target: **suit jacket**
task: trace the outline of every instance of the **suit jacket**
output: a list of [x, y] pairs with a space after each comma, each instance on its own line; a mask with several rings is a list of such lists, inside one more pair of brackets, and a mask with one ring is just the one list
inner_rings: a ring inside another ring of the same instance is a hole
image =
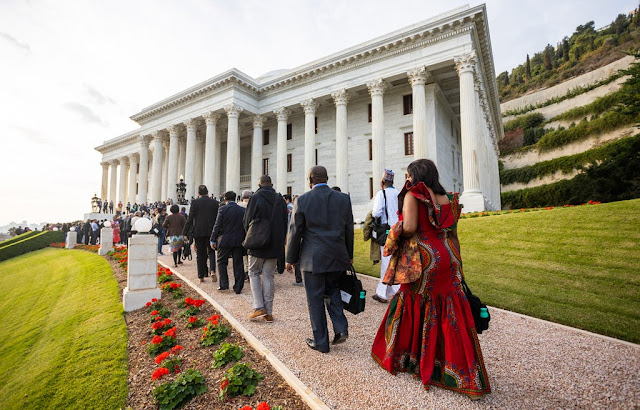
[[346, 194], [332, 190], [326, 185], [316, 186], [310, 191], [298, 197], [295, 203], [289, 228], [286, 258], [287, 263], [300, 263], [300, 270], [308, 272], [317, 273], [345, 271], [350, 268], [353, 256], [354, 238], [353, 218], [350, 197]]
[[230, 202], [229, 204], [219, 207], [217, 218], [210, 238], [210, 242], [215, 242], [219, 248], [224, 248], [241, 247], [245, 236], [243, 224], [243, 220], [245, 209], [234, 202]]
[[192, 201], [188, 219], [183, 231], [183, 235], [188, 236], [191, 234], [195, 237], [204, 237], [209, 238], [212, 232], [216, 220], [219, 204], [217, 200], [210, 198], [207, 194]]
[[[276, 194], [275, 190], [269, 186], [265, 186], [258, 189], [249, 201], [245, 213], [243, 223], [246, 233], [252, 220], [259, 218], [270, 220], [270, 240], [268, 245], [264, 248], [247, 250], [247, 254], [257, 257], [268, 259], [280, 258], [284, 256], [285, 241], [287, 225], [287, 214], [286, 203], [280, 194]], [[274, 200], [276, 208], [274, 209]]]

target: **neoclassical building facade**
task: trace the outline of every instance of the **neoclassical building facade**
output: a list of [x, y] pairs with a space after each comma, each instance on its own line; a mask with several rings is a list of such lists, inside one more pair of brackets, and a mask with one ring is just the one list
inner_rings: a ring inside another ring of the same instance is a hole
[[257, 189], [258, 176], [269, 173], [278, 192], [300, 194], [308, 190], [307, 170], [315, 164], [326, 166], [330, 183], [351, 195], [355, 218], [365, 218], [385, 168], [395, 171], [397, 187], [402, 185], [407, 165], [416, 158], [428, 158], [436, 162], [444, 189], [460, 192], [465, 212], [501, 208], [497, 142], [503, 135], [485, 5], [471, 8], [465, 6], [290, 70], [277, 70], [254, 79], [236, 69], [232, 69], [150, 106], [130, 118], [139, 124], [138, 129], [106, 141], [96, 149], [102, 154], [102, 180], [101, 197], [118, 202], [144, 203], [176, 198], [176, 185], [182, 176], [186, 184], [186, 197], [196, 196], [197, 185], [204, 184], [216, 195], [228, 190]]

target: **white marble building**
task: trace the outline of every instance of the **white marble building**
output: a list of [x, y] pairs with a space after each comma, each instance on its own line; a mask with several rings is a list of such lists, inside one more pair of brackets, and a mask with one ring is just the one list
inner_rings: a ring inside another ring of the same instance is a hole
[[396, 185], [401, 187], [407, 165], [416, 158], [429, 158], [436, 162], [445, 189], [461, 192], [465, 212], [500, 208], [497, 142], [503, 135], [489, 32], [485, 5], [473, 7], [462, 7], [290, 70], [276, 70], [255, 79], [234, 68], [146, 108], [131, 117], [141, 127], [108, 141], [96, 148], [103, 156], [101, 197], [124, 202], [152, 202], [176, 197], [176, 184], [183, 175], [187, 186], [186, 197], [196, 196], [197, 185], [203, 183], [216, 195], [228, 190], [256, 189], [259, 176], [266, 173], [272, 177], [276, 189], [282, 193], [300, 194], [307, 190], [307, 170], [316, 163], [325, 166], [329, 173], [329, 185], [336, 185], [351, 195], [355, 217], [364, 219], [385, 167], [396, 173]]

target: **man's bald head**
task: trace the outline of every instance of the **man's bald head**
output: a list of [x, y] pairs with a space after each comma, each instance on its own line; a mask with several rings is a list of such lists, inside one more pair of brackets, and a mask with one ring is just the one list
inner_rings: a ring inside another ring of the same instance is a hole
[[313, 167], [309, 170], [309, 181], [312, 186], [316, 184], [322, 183], [326, 183], [328, 179], [327, 171], [325, 167], [317, 165]]
[[267, 186], [272, 186], [272, 181], [269, 175], [262, 175], [259, 179], [258, 184], [260, 187]]

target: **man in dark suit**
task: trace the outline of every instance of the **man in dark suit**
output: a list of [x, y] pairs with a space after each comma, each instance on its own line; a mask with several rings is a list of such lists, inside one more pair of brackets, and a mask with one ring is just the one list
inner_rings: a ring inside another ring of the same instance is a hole
[[299, 196], [296, 200], [290, 222], [286, 253], [287, 271], [292, 272], [294, 264], [299, 263], [303, 274], [311, 325], [314, 338], [306, 340], [308, 346], [313, 349], [325, 353], [329, 352], [329, 341], [323, 296], [328, 295], [330, 302], [327, 307], [335, 334], [332, 344], [337, 344], [346, 341], [348, 334], [348, 323], [344, 314], [339, 285], [340, 274], [349, 269], [353, 260], [354, 234], [352, 209], [349, 196], [331, 189], [327, 185], [328, 178], [326, 169], [322, 166], [313, 166], [309, 172], [309, 183], [312, 189], [306, 193]]
[[249, 256], [249, 274], [253, 300], [254, 311], [249, 316], [250, 320], [262, 318], [267, 322], [273, 322], [274, 274], [276, 267], [277, 259], [284, 254], [287, 219], [286, 203], [280, 194], [273, 189], [271, 179], [268, 175], [262, 175], [259, 180], [258, 184], [260, 188], [250, 197], [245, 213], [243, 223], [245, 231], [248, 231], [252, 221], [259, 219], [265, 219], [269, 221], [269, 241], [265, 246], [258, 248], [248, 248], [247, 252]]
[[[199, 198], [192, 201], [188, 219], [184, 228], [183, 233], [186, 241], [191, 233], [195, 241], [198, 275], [200, 282], [204, 282], [204, 278], [208, 275], [207, 263], [209, 251], [213, 252], [210, 248], [208, 243], [215, 223], [219, 205], [217, 201], [208, 197], [208, 188], [204, 185], [199, 185], [198, 190]], [[215, 267], [211, 266], [212, 281], [216, 282]]]
[[229, 191], [224, 194], [225, 206], [220, 206], [214, 227], [210, 239], [210, 245], [212, 250], [217, 250], [217, 259], [218, 271], [220, 278], [220, 285], [218, 290], [228, 290], [229, 286], [229, 282], [227, 270], [228, 260], [231, 255], [233, 259], [234, 283], [233, 288], [236, 294], [241, 293], [244, 283], [244, 274], [243, 259], [244, 249], [242, 245], [245, 235], [243, 224], [244, 213], [245, 209], [241, 207], [235, 202], [236, 196], [234, 191]]

